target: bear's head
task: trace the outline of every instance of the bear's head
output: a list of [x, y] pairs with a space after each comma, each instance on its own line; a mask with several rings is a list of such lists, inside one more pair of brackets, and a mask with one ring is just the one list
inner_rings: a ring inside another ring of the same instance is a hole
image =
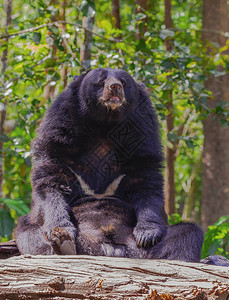
[[76, 80], [80, 83], [78, 95], [89, 116], [99, 121], [119, 121], [134, 109], [135, 106], [139, 97], [138, 85], [132, 77], [126, 72], [119, 69], [101, 68], [91, 70], [84, 75], [76, 78]]

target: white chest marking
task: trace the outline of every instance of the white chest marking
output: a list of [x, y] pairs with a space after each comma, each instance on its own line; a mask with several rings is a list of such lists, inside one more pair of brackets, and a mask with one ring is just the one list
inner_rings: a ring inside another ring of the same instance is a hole
[[84, 193], [89, 196], [93, 196], [96, 198], [102, 198], [108, 196], [113, 196], [117, 190], [121, 181], [125, 175], [126, 174], [121, 175], [117, 178], [111, 183], [109, 184], [104, 193], [100, 194], [96, 194], [94, 190], [92, 190], [89, 186], [82, 178], [82, 177], [74, 172], [74, 173], [77, 178]]

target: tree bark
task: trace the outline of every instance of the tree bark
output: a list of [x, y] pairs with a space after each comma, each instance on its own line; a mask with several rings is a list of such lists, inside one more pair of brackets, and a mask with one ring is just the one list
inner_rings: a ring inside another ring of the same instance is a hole
[[82, 21], [83, 31], [83, 36], [82, 43], [80, 51], [80, 55], [81, 71], [82, 72], [88, 71], [90, 69], [91, 61], [91, 56], [92, 36], [92, 32], [95, 18], [90, 16], [86, 16], [88, 17], [83, 17], [83, 23]]
[[[176, 157], [175, 144], [171, 142], [172, 147], [166, 146], [166, 176], [165, 180], [166, 184], [165, 189], [165, 209], [167, 214], [171, 214], [175, 213], [175, 161]], [[167, 97], [167, 109], [169, 113], [166, 117], [166, 132], [167, 134], [174, 129], [174, 112], [172, 96], [172, 90], [166, 91]], [[171, 0], [164, 0], [165, 10], [164, 14], [165, 16], [165, 26], [169, 29], [173, 28], [173, 23], [171, 15]], [[165, 47], [166, 51], [172, 51], [172, 41], [167, 39], [165, 42]]]
[[[175, 213], [175, 158], [176, 160], [175, 153], [176, 153], [175, 148], [175, 144], [171, 143], [172, 147], [166, 146], [166, 162], [165, 183], [165, 210], [168, 215]], [[166, 117], [166, 132], [167, 134], [173, 130], [174, 128], [174, 115], [172, 99], [172, 91], [168, 90], [170, 91], [167, 91], [167, 96], [169, 103], [167, 103], [167, 110], [169, 110], [169, 114]]]
[[202, 155], [199, 155], [196, 160], [193, 166], [192, 172], [190, 177], [191, 185], [190, 183], [190, 188], [188, 192], [183, 211], [182, 218], [182, 219], [194, 222], [196, 222], [200, 223], [200, 216], [199, 211], [197, 215], [195, 208], [198, 192], [198, 175], [200, 174], [201, 168], [202, 159]]
[[[218, 120], [214, 120], [212, 114], [209, 114], [206, 120], [203, 121], [204, 140], [203, 157], [203, 176], [202, 199], [202, 225], [205, 230], [210, 224], [213, 224], [220, 216], [229, 214], [229, 128], [223, 128], [220, 124]], [[202, 36], [203, 42], [209, 41], [213, 43], [216, 42], [222, 47], [226, 42], [226, 38], [212, 31], [228, 32], [229, 28], [228, 19], [228, 13], [227, 0], [220, 0], [216, 1], [212, 0], [203, 0], [203, 28], [204, 30]], [[208, 100], [209, 107], [214, 108], [220, 100], [225, 100], [229, 105], [229, 75], [217, 77], [210, 75], [205, 83], [205, 87], [212, 92], [213, 98]], [[208, 52], [210, 56], [211, 50], [209, 47]]]
[[178, 261], [154, 260], [141, 260], [111, 257], [75, 256], [35, 256], [25, 255], [23, 256], [13, 257], [6, 260], [0, 260], [0, 299], [39, 299], [43, 298], [54, 299], [65, 299], [69, 298], [76, 299], [147, 299], [156, 300], [165, 299], [169, 300], [176, 299], [217, 299], [226, 300], [229, 295], [229, 268], [193, 263], [187, 263]]
[[[68, 68], [67, 64], [63, 64], [63, 66], [61, 70], [61, 74], [63, 82], [63, 88], [64, 90], [67, 86], [67, 80]], [[64, 2], [60, 2], [60, 20], [65, 21], [66, 21], [66, 14], [67, 0], [62, 1]], [[67, 41], [65, 37], [63, 38], [63, 42], [62, 44], [65, 50], [65, 53], [67, 53]], [[64, 31], [66, 30], [66, 24], [62, 24]]]
[[[144, 13], [145, 15], [145, 11], [147, 10], [147, 0], [135, 0], [135, 14], [140, 13]], [[144, 22], [141, 26], [137, 26], [136, 37], [137, 41], [138, 40], [142, 38], [143, 40], [144, 36], [144, 35], [147, 29], [147, 17], [143, 19], [142, 22]]]
[[120, 5], [119, 0], [112, 0], [112, 15], [114, 16], [115, 20], [115, 28], [120, 29], [121, 29], [121, 25], [120, 10]]
[[20, 253], [17, 246], [16, 241], [17, 240], [11, 240], [7, 242], [0, 243], [0, 259], [5, 259], [14, 256], [20, 255]]
[[[11, 23], [12, 9], [12, 4], [13, 0], [5, 0], [4, 2], [5, 18], [2, 23], [3, 27], [5, 27], [5, 33], [7, 36], [8, 30], [8, 28]], [[3, 197], [3, 189], [4, 169], [4, 142], [2, 138], [0, 138], [0, 197]], [[5, 84], [6, 80], [5, 76], [5, 72], [8, 66], [8, 42], [9, 38], [5, 38], [6, 47], [5, 48], [3, 52], [1, 60], [2, 62], [2, 81], [1, 83], [3, 87], [3, 90], [5, 90]], [[5, 132], [4, 128], [5, 126], [6, 117], [7, 99], [3, 94], [1, 98], [3, 105], [1, 109], [0, 116], [0, 135], [3, 136]]]
[[[50, 82], [47, 82], [46, 86], [44, 88], [44, 97], [47, 101], [54, 98], [54, 94], [56, 87], [56, 85], [50, 85]], [[48, 40], [49, 40], [50, 52], [50, 56], [51, 58], [55, 58], [57, 51], [58, 48], [57, 47], [55, 43], [54, 37], [53, 37], [51, 32], [49, 32], [50, 36]], [[60, 16], [58, 13], [56, 13], [51, 17], [51, 21], [54, 22], [58, 20], [59, 20]], [[59, 0], [50, 0], [50, 5], [56, 5], [58, 1]], [[47, 72], [48, 74], [48, 71]]]

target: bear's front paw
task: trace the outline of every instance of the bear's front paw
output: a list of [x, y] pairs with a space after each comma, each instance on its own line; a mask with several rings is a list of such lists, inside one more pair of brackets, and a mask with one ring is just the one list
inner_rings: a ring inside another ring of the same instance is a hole
[[44, 234], [46, 238], [51, 244], [55, 254], [68, 255], [75, 255], [76, 253], [75, 237], [76, 231], [74, 228], [70, 227], [54, 227], [52, 231], [49, 234], [45, 233]]
[[139, 247], [143, 247], [152, 246], [160, 241], [164, 235], [166, 231], [166, 227], [162, 225], [156, 223], [144, 222], [139, 222], [134, 229], [133, 233], [135, 237], [137, 246]]

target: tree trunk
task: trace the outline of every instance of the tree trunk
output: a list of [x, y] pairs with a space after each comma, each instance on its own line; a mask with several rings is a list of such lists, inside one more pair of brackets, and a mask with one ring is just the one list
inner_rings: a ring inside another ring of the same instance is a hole
[[35, 256], [25, 255], [23, 256], [13, 257], [6, 260], [0, 260], [0, 299], [70, 299], [139, 299], [158, 300], [162, 299], [166, 300], [179, 299], [217, 299], [226, 300], [229, 295], [229, 268], [193, 263], [187, 263], [179, 261], [153, 260], [140, 260], [123, 258], [111, 257], [75, 256]]
[[[54, 98], [54, 94], [56, 87], [56, 85], [51, 85], [50, 83], [52, 82], [48, 82], [44, 88], [44, 97], [47, 101]], [[56, 54], [58, 49], [55, 43], [54, 37], [53, 37], [51, 32], [49, 31], [50, 36], [48, 40], [49, 40], [50, 52], [50, 56], [51, 58], [55, 58]], [[60, 16], [58, 13], [56, 13], [51, 17], [51, 21], [54, 22], [59, 20]], [[50, 5], [56, 5], [58, 1], [56, 0], [50, 0]], [[47, 72], [48, 74], [48, 71]]]
[[[67, 80], [68, 68], [67, 64], [63, 64], [63, 66], [61, 70], [61, 74], [63, 82], [63, 88], [64, 90], [67, 86]], [[66, 14], [67, 0], [62, 1], [64, 2], [60, 2], [60, 20], [65, 21], [66, 21]], [[62, 44], [65, 50], [65, 53], [67, 53], [67, 43], [68, 43], [66, 38], [64, 36], [63, 38], [63, 42]], [[66, 30], [66, 24], [62, 24], [64, 31]]]
[[115, 28], [120, 29], [121, 29], [121, 25], [120, 10], [120, 5], [119, 0], [112, 0], [112, 15], [114, 16], [115, 20]]
[[[208, 225], [213, 224], [220, 216], [229, 214], [229, 128], [223, 128], [220, 124], [218, 120], [214, 120], [211, 113], [203, 123], [204, 138], [203, 161], [203, 178], [202, 201], [202, 224], [204, 229], [206, 229]], [[228, 23], [228, 13], [227, 0], [203, 0], [203, 33], [202, 38], [204, 42], [207, 40], [214, 43], [214, 42], [218, 43], [221, 48], [227, 42], [225, 37], [212, 31], [228, 32], [229, 28]], [[208, 105], [212, 108], [214, 108], [220, 100], [225, 100], [229, 105], [229, 75], [217, 77], [210, 75], [205, 83], [205, 87], [212, 92], [213, 98], [208, 100]], [[211, 50], [208, 49], [209, 55]]]
[[88, 17], [83, 17], [83, 23], [82, 21], [83, 30], [83, 34], [82, 45], [80, 51], [80, 58], [81, 68], [81, 72], [86, 71], [87, 71], [90, 69], [91, 61], [91, 55], [92, 37], [92, 33], [94, 22], [94, 16], [86, 16]]
[[[143, 40], [144, 36], [144, 35], [147, 29], [147, 17], [143, 19], [141, 25], [136, 28], [137, 29], [136, 34], [136, 39], [138, 40], [142, 38]], [[145, 13], [145, 12], [147, 9], [147, 0], [135, 0], [135, 14], [140, 13], [146, 14]]]
[[[171, 142], [172, 146], [173, 147], [171, 147], [167, 145], [166, 148], [166, 162], [165, 183], [165, 210], [168, 215], [175, 213], [175, 158], [176, 160], [175, 153], [175, 144]], [[167, 95], [168, 100], [169, 102], [169, 98], [171, 102], [167, 103], [167, 109], [169, 110], [169, 114], [166, 117], [166, 132], [167, 134], [173, 130], [174, 128], [174, 122], [172, 96], [172, 91], [167, 91]]]
[[[165, 209], [167, 214], [171, 214], [175, 213], [175, 158], [176, 160], [175, 151], [175, 144], [171, 142], [172, 147], [166, 146], [166, 176], [165, 183], [166, 181], [165, 194]], [[167, 109], [169, 113], [166, 117], [166, 132], [167, 134], [174, 129], [174, 112], [172, 96], [172, 90], [169, 90], [166, 92], [167, 96]], [[165, 10], [165, 26], [170, 29], [173, 28], [173, 23], [171, 15], [171, 0], [164, 0]], [[172, 40], [165, 40], [165, 47], [166, 51], [172, 51]]]
[[[2, 26], [5, 27], [5, 33], [7, 36], [8, 30], [8, 28], [11, 23], [12, 9], [12, 0], [5, 0], [4, 2], [5, 18], [2, 23]], [[8, 42], [9, 38], [5, 38], [6, 47], [3, 51], [2, 58], [1, 57], [2, 65], [2, 78], [1, 83], [3, 87], [3, 91], [5, 91], [5, 83], [6, 81], [5, 76], [5, 72], [8, 66]], [[4, 142], [2, 138], [0, 138], [0, 197], [3, 197], [3, 188], [4, 168]], [[5, 132], [4, 128], [5, 126], [6, 117], [7, 99], [3, 94], [1, 98], [2, 105], [0, 115], [0, 135], [3, 136]]]
[[195, 211], [195, 207], [197, 199], [198, 191], [198, 175], [200, 174], [202, 158], [202, 154], [198, 156], [193, 166], [192, 172], [190, 177], [191, 185], [190, 183], [190, 188], [188, 192], [183, 211], [182, 218], [182, 219], [194, 222], [196, 222], [200, 223], [200, 214]]

